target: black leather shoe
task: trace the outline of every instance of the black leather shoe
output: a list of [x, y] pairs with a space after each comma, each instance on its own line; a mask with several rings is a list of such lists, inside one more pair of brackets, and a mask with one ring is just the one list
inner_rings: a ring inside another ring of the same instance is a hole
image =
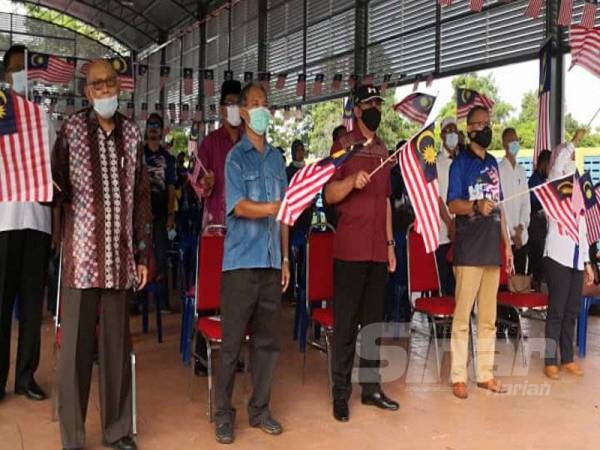
[[25, 395], [28, 399], [36, 401], [42, 401], [47, 399], [47, 395], [42, 389], [35, 381], [36, 380], [31, 380], [26, 387], [19, 387], [15, 388], [15, 395]]
[[225, 423], [217, 424], [215, 432], [215, 437], [218, 442], [222, 444], [232, 444], [234, 441], [234, 437], [233, 424], [229, 422], [223, 422]]
[[381, 409], [395, 411], [399, 409], [399, 404], [393, 400], [387, 397], [383, 392], [379, 391], [372, 394], [362, 394], [362, 404], [367, 405], [375, 406]]
[[113, 443], [105, 445], [106, 447], [115, 449], [116, 450], [136, 450], [137, 448], [136, 442], [130, 437], [126, 436]]
[[334, 400], [333, 405], [333, 415], [335, 419], [341, 422], [349, 422], [349, 411], [348, 404], [346, 400]]
[[273, 435], [278, 435], [283, 432], [283, 428], [281, 424], [269, 415], [261, 418], [260, 422], [255, 424], [251, 424], [252, 427], [258, 428], [268, 434]]

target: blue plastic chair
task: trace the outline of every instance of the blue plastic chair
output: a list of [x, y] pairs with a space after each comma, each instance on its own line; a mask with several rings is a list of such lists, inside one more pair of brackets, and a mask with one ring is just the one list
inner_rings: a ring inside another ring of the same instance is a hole
[[577, 325], [577, 334], [578, 350], [578, 354], [580, 358], [585, 357], [586, 353], [587, 333], [587, 324], [589, 312], [590, 307], [595, 304], [600, 304], [600, 298], [597, 298], [584, 296], [581, 301], [580, 310]]

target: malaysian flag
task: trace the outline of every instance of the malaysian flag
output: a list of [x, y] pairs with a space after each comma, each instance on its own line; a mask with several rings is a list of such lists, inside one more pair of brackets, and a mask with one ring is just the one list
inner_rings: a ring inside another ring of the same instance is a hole
[[352, 74], [350, 75], [349, 76], [347, 82], [349, 88], [352, 90], [355, 88], [357, 81], [357, 75], [353, 74]]
[[412, 93], [407, 96], [401, 101], [394, 106], [394, 110], [406, 117], [410, 120], [420, 125], [424, 125], [433, 107], [436, 97], [434, 96], [422, 93]]
[[[125, 58], [119, 57], [106, 59], [115, 71], [120, 84], [120, 90], [132, 92], [134, 91], [134, 82], [133, 67]], [[86, 78], [89, 68], [90, 62], [85, 62], [80, 69], [80, 74]]]
[[295, 117], [296, 121], [301, 121], [302, 119], [302, 106], [301, 104], [297, 104], [295, 110]]
[[276, 219], [289, 226], [293, 226], [296, 220], [307, 207], [311, 205], [316, 195], [331, 178], [339, 166], [356, 152], [361, 146], [357, 144], [348, 149], [343, 149], [326, 158], [312, 164], [307, 165], [296, 173], [291, 179]]
[[52, 200], [53, 194], [50, 160], [50, 147], [47, 118], [40, 105], [31, 102], [24, 98], [11, 93], [8, 89], [1, 89], [0, 97], [0, 202], [16, 201], [23, 202], [48, 202]]
[[203, 114], [202, 105], [200, 104], [196, 104], [195, 107], [194, 111], [194, 115], [193, 120], [198, 122], [203, 120]]
[[343, 124], [348, 132], [352, 131], [354, 128], [354, 120], [353, 103], [351, 98], [349, 97], [344, 108], [343, 115]]
[[490, 110], [495, 106], [495, 102], [486, 96], [470, 89], [457, 88], [457, 118], [461, 119], [466, 117], [471, 108], [475, 106], [481, 106]]
[[159, 76], [160, 82], [160, 88], [163, 89], [169, 77], [170, 73], [170, 67], [165, 65], [161, 65], [160, 68]]
[[600, 28], [595, 28], [588, 30], [579, 25], [571, 26], [571, 36], [570, 40], [571, 52], [571, 66], [569, 70], [575, 65], [580, 65], [595, 75], [600, 77]]
[[75, 111], [75, 101], [74, 97], [67, 97], [64, 112], [65, 115], [70, 115], [74, 113]]
[[561, 0], [559, 16], [558, 20], [558, 24], [562, 26], [567, 26], [571, 25], [572, 20], [573, 8], [573, 0]]
[[168, 106], [169, 119], [171, 122], [175, 122], [176, 118], [176, 107], [175, 103], [169, 103]]
[[383, 81], [380, 87], [380, 91], [382, 95], [384, 95], [388, 88], [388, 85], [391, 80], [391, 74], [384, 74], [383, 79]]
[[453, 1], [454, 0], [438, 0], [438, 4], [442, 6], [451, 6]]
[[234, 79], [234, 75], [233, 71], [229, 70], [225, 70], [227, 71], [224, 71], [223, 76], [224, 81], [231, 81]]
[[306, 74], [300, 73], [302, 74], [298, 74], [298, 76], [296, 86], [296, 90], [295, 92], [297, 97], [299, 97], [304, 96], [306, 84]]
[[573, 189], [573, 173], [563, 177], [541, 185], [533, 191], [548, 216], [557, 222], [560, 228], [577, 243], [579, 239], [578, 227], [575, 215], [573, 214], [572, 201], [571, 197]]
[[287, 78], [287, 73], [279, 73], [277, 76], [275, 87], [278, 90], [282, 90], [285, 86], [285, 85]]
[[470, 0], [470, 9], [473, 11], [479, 12], [482, 11], [484, 3], [484, 0]]
[[200, 127], [198, 121], [193, 121], [188, 138], [188, 153], [190, 157], [197, 154], [198, 145], [200, 133]]
[[314, 82], [312, 88], [312, 95], [315, 96], [320, 96], [322, 92], [322, 88], [324, 80], [324, 74], [322, 73], [317, 73], [315, 76]]
[[156, 102], [155, 105], [155, 112], [158, 112], [162, 114], [162, 113], [164, 110], [163, 104], [159, 102]]
[[541, 10], [545, 2], [545, 0], [530, 0], [528, 6], [525, 11], [524, 15], [531, 18], [538, 18], [541, 12]]
[[147, 120], [148, 118], [148, 103], [144, 102], [142, 103], [141, 104], [141, 119], [143, 120]]
[[[586, 219], [588, 243], [591, 245], [599, 241], [600, 241], [600, 183], [593, 190], [593, 199], [591, 199], [587, 196], [587, 192], [584, 194], [586, 202], [586, 214], [585, 219]], [[588, 206], [588, 204], [593, 206]]]
[[181, 109], [180, 120], [181, 122], [185, 122], [188, 121], [189, 117], [190, 105], [186, 103], [185, 103], [181, 105]]
[[439, 246], [439, 233], [441, 222], [439, 211], [439, 193], [436, 164], [437, 151], [433, 131], [436, 124], [432, 123], [409, 140], [403, 147], [400, 152], [399, 164], [405, 183], [409, 197], [415, 213], [415, 229], [423, 238], [427, 253], [433, 253]]
[[27, 57], [27, 78], [43, 81], [48, 83], [67, 84], [74, 80], [76, 61], [74, 58], [62, 58], [46, 54], [34, 52], [28, 52]]
[[210, 97], [215, 96], [214, 70], [207, 69], [203, 71], [203, 92], [205, 96]]
[[550, 110], [551, 88], [551, 61], [552, 39], [549, 39], [547, 43], [542, 48], [540, 54], [540, 83], [538, 97], [538, 113], [536, 135], [536, 139], [534, 147], [533, 163], [535, 167], [539, 155], [543, 150], [551, 148], [550, 133]]
[[268, 94], [270, 91], [271, 72], [259, 72], [258, 77], [260, 83], [263, 87]]
[[148, 71], [148, 65], [146, 64], [138, 64], [138, 72], [137, 72], [139, 77], [142, 77], [146, 75]]
[[183, 91], [184, 95], [192, 95], [193, 93], [193, 69], [191, 68], [184, 68], [183, 71]]
[[591, 29], [595, 26], [598, 4], [597, 0], [586, 0], [584, 7], [580, 24], [583, 27], [587, 29]]
[[244, 81], [245, 83], [249, 83], [253, 81], [253, 72], [249, 71], [245, 71], [244, 74]]
[[343, 78], [343, 74], [339, 73], [335, 73], [332, 79], [331, 88], [332, 92], [337, 92], [341, 87], [342, 80]]

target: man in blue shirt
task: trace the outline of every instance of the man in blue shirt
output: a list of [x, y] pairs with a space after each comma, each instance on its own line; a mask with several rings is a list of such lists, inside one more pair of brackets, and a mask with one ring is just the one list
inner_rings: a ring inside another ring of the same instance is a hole
[[234, 439], [233, 429], [235, 414], [231, 401], [237, 364], [244, 335], [249, 330], [251, 338], [251, 360], [253, 392], [248, 405], [250, 425], [273, 435], [282, 433], [283, 428], [271, 415], [269, 408], [272, 381], [280, 348], [281, 292], [286, 290], [289, 281], [288, 228], [275, 220], [284, 196], [287, 182], [284, 162], [279, 152], [266, 142], [265, 134], [270, 120], [266, 91], [260, 84], [251, 83], [244, 88], [240, 96], [241, 106], [240, 114], [245, 124], [245, 134], [229, 153], [225, 165], [226, 221], [227, 230], [225, 241], [221, 298], [222, 342], [216, 388], [216, 438], [219, 443], [230, 444]]
[[471, 145], [455, 158], [450, 169], [447, 200], [450, 212], [456, 215], [456, 221], [454, 261], [456, 282], [455, 295], [456, 306], [453, 319], [451, 343], [452, 362], [451, 377], [454, 396], [463, 399], [467, 398], [466, 383], [467, 379], [468, 337], [471, 312], [476, 298], [478, 303], [477, 316], [477, 356], [476, 373], [478, 386], [496, 393], [506, 392], [495, 379], [493, 373], [496, 331], [495, 326], [501, 259], [500, 251], [502, 238], [508, 266], [512, 272], [513, 260], [510, 238], [508, 234], [503, 209], [498, 203], [502, 198], [498, 165], [494, 157], [487, 152], [492, 136], [489, 110], [475, 105], [467, 115], [467, 130]]

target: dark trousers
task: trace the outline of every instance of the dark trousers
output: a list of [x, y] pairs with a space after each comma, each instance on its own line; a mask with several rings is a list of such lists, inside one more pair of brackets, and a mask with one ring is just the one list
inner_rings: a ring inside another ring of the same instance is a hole
[[[332, 372], [333, 378], [333, 400], [349, 400], [352, 388], [351, 378], [354, 361], [358, 329], [359, 324], [363, 327], [375, 324], [381, 325], [384, 316], [384, 312], [387, 276], [387, 267], [386, 263], [366, 262], [353, 262], [338, 260], [334, 260], [334, 296], [333, 305], [334, 323]], [[359, 378], [364, 394], [370, 394], [379, 390], [379, 349], [369, 349], [360, 351], [364, 355], [368, 351], [369, 359], [360, 359], [360, 366]]]
[[[131, 380], [129, 314], [127, 291], [121, 290], [88, 289], [82, 290], [78, 289], [64, 288], [62, 296], [62, 313], [61, 326], [62, 334], [58, 378], [59, 382], [58, 389], [59, 415], [63, 448], [83, 448], [85, 441], [85, 424], [93, 366], [95, 342], [98, 339], [99, 382], [101, 422], [104, 441], [112, 443], [130, 434], [132, 421], [131, 400]], [[97, 330], [98, 314], [100, 318]]]
[[27, 387], [38, 367], [40, 354], [40, 338], [44, 291], [50, 245], [50, 235], [36, 230], [16, 230], [0, 232], [0, 391], [5, 391], [9, 371], [12, 318], [15, 301], [18, 297], [19, 321], [18, 345], [15, 374], [15, 388]]
[[530, 237], [527, 245], [529, 261], [528, 274], [532, 275], [532, 279], [538, 289], [540, 284], [544, 279], [544, 269], [543, 256], [545, 244], [545, 238], [539, 239]]
[[220, 363], [217, 376], [215, 392], [216, 413], [215, 418], [217, 424], [234, 421], [235, 411], [231, 403], [237, 366], [244, 337], [248, 330], [250, 333], [250, 370], [252, 378], [253, 392], [248, 405], [248, 412], [251, 425], [257, 425], [263, 417], [270, 414], [269, 407], [273, 379], [280, 349], [281, 295], [281, 271], [272, 269], [246, 269], [223, 272], [221, 289], [221, 309], [222, 341], [220, 353]]
[[526, 274], [527, 262], [528, 256], [528, 252], [527, 245], [523, 246], [518, 250], [513, 244], [512, 248], [514, 260], [515, 274]]
[[455, 291], [455, 281], [452, 263], [447, 260], [447, 255], [452, 245], [451, 243], [440, 245], [436, 251], [436, 262], [437, 262], [441, 291], [442, 295], [447, 296], [453, 296]]
[[163, 308], [170, 309], [168, 278], [168, 253], [170, 244], [166, 226], [166, 219], [160, 218], [153, 220], [153, 252], [156, 264], [156, 275], [161, 278], [157, 282], [159, 289], [160, 302], [158, 303]]
[[545, 365], [555, 365], [559, 362], [557, 352], [560, 348], [560, 360], [562, 365], [573, 362], [573, 345], [575, 322], [579, 312], [583, 278], [583, 271], [575, 270], [564, 266], [547, 257], [544, 260], [545, 273], [549, 292], [549, 301], [545, 332], [546, 340]]

